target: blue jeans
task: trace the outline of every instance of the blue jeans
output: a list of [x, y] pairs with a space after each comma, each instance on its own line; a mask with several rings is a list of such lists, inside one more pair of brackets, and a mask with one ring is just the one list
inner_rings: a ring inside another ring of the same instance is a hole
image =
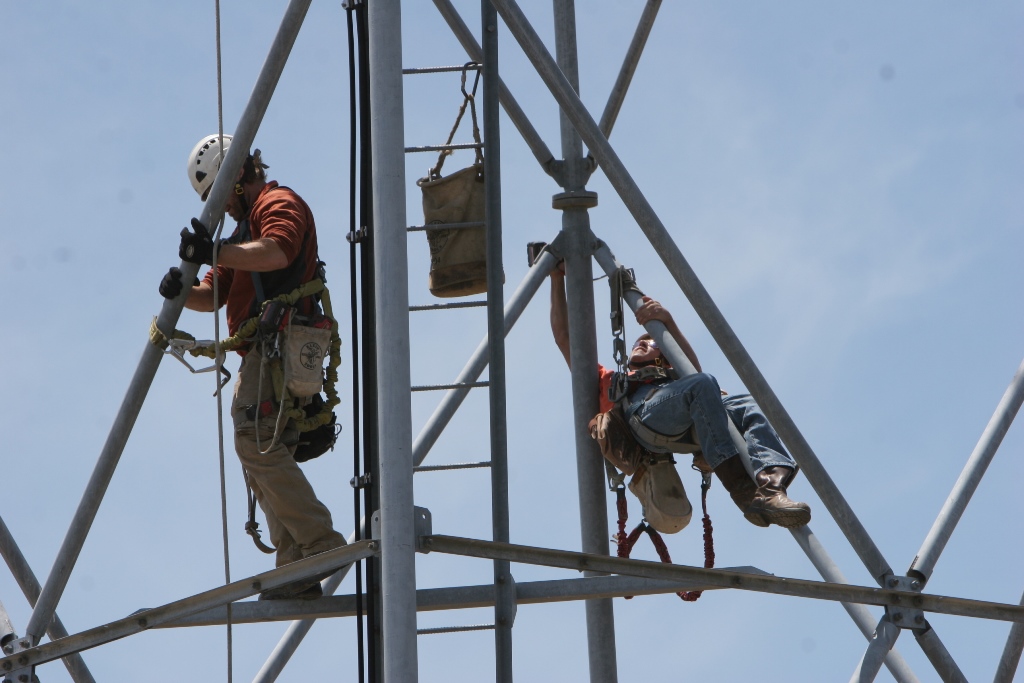
[[[783, 446], [778, 436], [749, 394], [722, 396], [716, 379], [709, 374], [699, 373], [658, 385], [643, 385], [630, 396], [626, 419], [636, 414], [644, 425], [657, 433], [671, 437], [684, 434], [692, 427], [705, 458], [713, 469], [723, 462], [739, 453], [728, 432], [728, 418], [744, 437], [755, 473], [772, 466], [797, 467]], [[665, 452], [665, 449], [655, 448], [638, 437], [640, 444], [655, 452]]]

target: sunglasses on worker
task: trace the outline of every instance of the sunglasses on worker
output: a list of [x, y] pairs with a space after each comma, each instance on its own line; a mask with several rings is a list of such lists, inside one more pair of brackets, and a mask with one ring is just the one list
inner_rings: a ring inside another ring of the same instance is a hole
[[632, 350], [635, 350], [640, 347], [643, 346], [654, 349], [658, 349], [659, 347], [657, 343], [653, 339], [643, 338], [636, 341], [632, 347]]

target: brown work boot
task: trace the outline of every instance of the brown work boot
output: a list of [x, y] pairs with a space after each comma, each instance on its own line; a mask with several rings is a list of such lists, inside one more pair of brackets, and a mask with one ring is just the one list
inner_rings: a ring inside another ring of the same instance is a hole
[[792, 467], [772, 466], [758, 472], [755, 478], [757, 487], [753, 501], [748, 509], [750, 513], [758, 514], [768, 522], [787, 528], [802, 526], [809, 523], [811, 516], [808, 504], [791, 500], [787, 495], [786, 487], [795, 473]]
[[759, 527], [769, 527], [769, 521], [762, 514], [750, 510], [755, 498], [757, 488], [743, 466], [738, 455], [727, 459], [713, 470], [718, 477], [736, 505], [743, 513], [745, 518], [752, 524]]

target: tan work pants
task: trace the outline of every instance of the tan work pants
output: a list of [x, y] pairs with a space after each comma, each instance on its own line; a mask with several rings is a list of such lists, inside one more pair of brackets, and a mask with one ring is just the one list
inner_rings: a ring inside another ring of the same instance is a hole
[[[272, 544], [277, 548], [276, 566], [280, 566], [346, 544], [344, 537], [334, 530], [330, 513], [326, 506], [317, 499], [313, 489], [293, 457], [298, 432], [289, 426], [283, 429], [276, 443], [272, 447], [277, 413], [254, 421], [246, 418], [246, 408], [273, 397], [273, 386], [269, 367], [264, 367], [262, 384], [260, 378], [262, 357], [259, 349], [254, 347], [243, 358], [238, 374], [232, 406], [236, 452], [248, 476], [249, 483], [265, 515]], [[257, 446], [257, 423], [259, 440]]]

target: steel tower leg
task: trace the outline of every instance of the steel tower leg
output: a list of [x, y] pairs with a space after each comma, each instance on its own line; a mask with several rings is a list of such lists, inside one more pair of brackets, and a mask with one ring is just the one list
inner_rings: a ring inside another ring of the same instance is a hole
[[401, 28], [401, 5], [399, 0], [379, 0], [368, 4], [372, 130], [371, 135], [376, 308], [375, 321], [378, 334], [378, 415], [387, 416], [378, 429], [380, 486], [383, 646], [384, 681], [414, 683], [418, 680], [417, 654], [415, 556], [416, 541], [414, 527], [408, 281], [404, 152], [404, 129]]
[[[497, 15], [489, 0], [481, 0], [481, 24], [483, 55], [483, 128], [485, 152], [484, 163], [486, 218], [487, 310], [489, 349], [489, 385], [492, 521], [492, 537], [494, 541], [508, 542], [510, 537], [509, 482], [507, 447], [507, 411], [503, 293], [504, 282], [502, 241], [499, 106], [499, 65]], [[513, 683], [512, 630], [517, 608], [515, 585], [508, 560], [493, 560], [493, 572], [495, 587], [494, 633], [495, 641], [495, 680], [499, 683]]]
[[[564, 168], [559, 179], [565, 191], [554, 199], [555, 206], [562, 209], [563, 254], [566, 260], [566, 283], [569, 320], [572, 386], [582, 544], [583, 552], [607, 555], [609, 551], [607, 507], [602, 456], [595, 442], [590, 438], [588, 422], [598, 412], [597, 359], [592, 253], [595, 246], [591, 238], [588, 208], [596, 205], [596, 195], [586, 192], [585, 183], [590, 171], [582, 152], [582, 139], [564, 113], [560, 113], [562, 152]], [[609, 598], [585, 601], [590, 679], [592, 683], [616, 683], [617, 677], [613, 603]], [[555, 39], [559, 65], [577, 92], [579, 85], [574, 1], [570, 0], [554, 0]]]

